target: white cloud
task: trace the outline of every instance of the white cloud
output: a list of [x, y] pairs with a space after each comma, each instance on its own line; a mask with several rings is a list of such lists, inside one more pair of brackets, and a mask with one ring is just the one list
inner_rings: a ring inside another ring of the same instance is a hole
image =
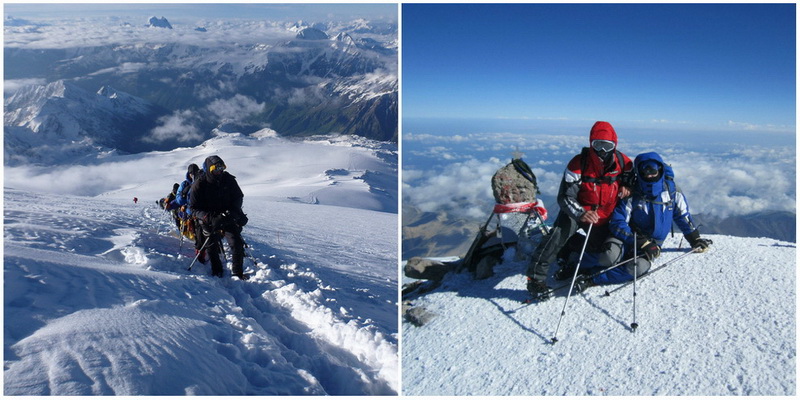
[[109, 68], [102, 69], [89, 74], [87, 75], [93, 76], [105, 74], [121, 74], [134, 73], [139, 71], [145, 68], [148, 64], [142, 63], [125, 62], [117, 66]]
[[202, 139], [202, 136], [194, 123], [198, 116], [193, 111], [187, 110], [179, 110], [170, 115], [159, 118], [159, 126], [153, 129], [150, 134], [144, 140], [157, 143], [169, 140], [176, 140], [182, 142], [194, 141]]
[[[473, 158], [463, 162], [453, 163], [443, 170], [429, 171], [414, 170], [408, 171], [403, 170], [403, 199], [422, 211], [429, 212], [446, 211], [453, 216], [467, 218], [485, 218], [494, 206], [494, 200], [491, 188], [491, 178], [497, 170], [507, 163], [496, 158], [483, 161]], [[556, 193], [562, 173], [546, 171], [540, 168], [531, 168], [537, 178], [542, 193]]]
[[263, 111], [264, 107], [264, 103], [259, 103], [255, 100], [249, 97], [238, 94], [233, 97], [228, 99], [218, 99], [211, 102], [206, 108], [221, 120], [226, 120], [239, 121], [253, 114]]
[[759, 124], [750, 123], [746, 122], [742, 122], [728, 121], [727, 125], [728, 127], [742, 130], [747, 131], [777, 132], [795, 133], [796, 127], [792, 125]]
[[443, 171], [416, 172], [411, 175], [424, 176], [419, 185], [412, 186], [407, 183], [404, 171], [403, 195], [404, 201], [408, 201], [422, 211], [431, 212], [442, 210], [448, 210], [457, 216], [463, 216], [471, 218], [485, 217], [490, 210], [491, 202], [486, 202], [492, 198], [490, 180], [495, 171], [503, 165], [499, 160], [495, 158], [488, 161], [481, 161], [474, 159], [453, 163]]
[[290, 92], [287, 100], [289, 105], [295, 106], [312, 105], [318, 104], [326, 100], [326, 98], [323, 89], [317, 86], [310, 86], [312, 87], [294, 89]]
[[247, 43], [270, 42], [292, 38], [296, 34], [285, 29], [281, 23], [275, 22], [237, 20], [221, 21], [207, 25], [208, 32], [197, 32], [193, 24], [173, 24], [175, 29], [152, 29], [144, 26], [145, 20], [125, 19], [114, 17], [85, 17], [81, 18], [62, 18], [47, 20], [45, 24], [37, 26], [35, 30], [5, 29], [5, 47], [17, 47], [51, 49], [99, 46], [111, 44], [127, 45], [142, 43], [162, 43], [166, 42], [202, 46], [214, 46]]
[[751, 149], [746, 153], [719, 155], [697, 154], [682, 155], [678, 154], [666, 161], [671, 163], [676, 173], [676, 181], [684, 192], [694, 213], [702, 213], [722, 217], [748, 214], [767, 210], [796, 211], [796, 174], [794, 149]]
[[[95, 196], [101, 193], [123, 187], [132, 182], [144, 182], [153, 175], [152, 159], [144, 158], [133, 158], [128, 161], [105, 163], [97, 165], [78, 165], [64, 166], [57, 168], [28, 165], [16, 167], [6, 167], [7, 176], [11, 178], [8, 184], [18, 189], [38, 191], [44, 188], [47, 193], [63, 193], [81, 196]], [[165, 195], [170, 188], [165, 187]]]
[[4, 80], [4, 94], [8, 95], [12, 94], [22, 87], [30, 85], [43, 85], [47, 83], [46, 79], [40, 78], [33, 78], [29, 79], [16, 79]]

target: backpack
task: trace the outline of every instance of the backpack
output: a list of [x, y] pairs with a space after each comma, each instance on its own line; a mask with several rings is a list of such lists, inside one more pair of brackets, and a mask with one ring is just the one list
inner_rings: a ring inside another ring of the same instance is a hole
[[510, 163], [496, 171], [491, 180], [493, 195], [497, 204], [527, 203], [536, 202], [537, 195], [540, 194], [537, 184], [536, 176], [528, 165], [521, 159], [515, 157]]

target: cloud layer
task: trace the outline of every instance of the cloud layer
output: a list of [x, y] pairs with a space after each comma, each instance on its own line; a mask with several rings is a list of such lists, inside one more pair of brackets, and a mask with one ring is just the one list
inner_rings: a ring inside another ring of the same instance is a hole
[[[403, 201], [424, 211], [445, 211], [457, 217], [482, 218], [488, 215], [494, 202], [489, 182], [495, 171], [510, 161], [512, 151], [519, 150], [525, 154], [523, 158], [532, 168], [538, 179], [543, 198], [550, 208], [557, 207], [553, 204], [566, 163], [585, 146], [587, 138], [576, 136], [525, 135], [504, 133], [443, 136], [424, 134], [404, 134]], [[629, 140], [620, 143], [620, 149], [632, 159], [639, 153], [654, 151], [659, 152], [675, 171], [677, 183], [687, 196], [692, 212], [724, 217], [770, 210], [796, 211], [796, 174], [794, 146], [764, 146], [752, 144], [723, 143], [718, 145], [669, 143], [656, 140]]]
[[[40, 23], [33, 29], [29, 26], [4, 26], [5, 47], [12, 48], [16, 47], [50, 49], [99, 46], [111, 44], [161, 43], [165, 42], [208, 47], [238, 43], [265, 43], [294, 37], [295, 33], [286, 29], [285, 23], [262, 21], [231, 20], [227, 21], [199, 21], [195, 24], [175, 24], [174, 29], [153, 28], [145, 26], [146, 19], [140, 20], [133, 18], [107, 17], [67, 18]], [[195, 27], [204, 25], [207, 32], [196, 31]]]

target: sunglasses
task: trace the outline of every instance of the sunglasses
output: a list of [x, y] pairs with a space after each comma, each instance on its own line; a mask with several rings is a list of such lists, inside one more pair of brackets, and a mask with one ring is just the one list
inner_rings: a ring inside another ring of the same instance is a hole
[[615, 145], [612, 141], [604, 140], [593, 140], [591, 143], [592, 148], [596, 151], [601, 152], [610, 152], [615, 149]]

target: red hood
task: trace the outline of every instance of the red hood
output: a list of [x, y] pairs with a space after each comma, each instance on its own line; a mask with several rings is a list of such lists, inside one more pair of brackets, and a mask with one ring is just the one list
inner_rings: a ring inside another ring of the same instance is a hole
[[590, 145], [592, 140], [607, 140], [612, 141], [616, 146], [617, 142], [617, 135], [614, 129], [610, 123], [602, 121], [597, 121], [593, 126], [590, 133]]

